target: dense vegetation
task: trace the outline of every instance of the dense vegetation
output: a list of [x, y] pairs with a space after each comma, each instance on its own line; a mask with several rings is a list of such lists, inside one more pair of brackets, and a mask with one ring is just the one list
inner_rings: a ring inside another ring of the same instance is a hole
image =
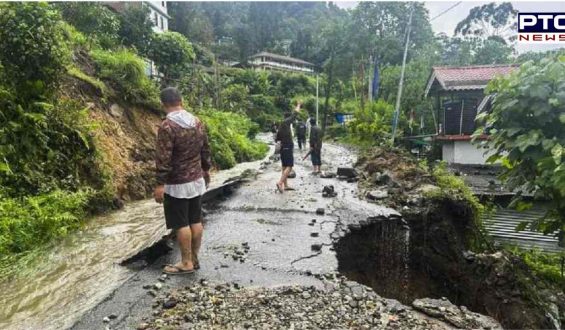
[[[80, 227], [90, 213], [111, 207], [115, 192], [112, 183], [112, 173], [98, 147], [96, 133], [100, 123], [93, 121], [89, 115], [92, 108], [67, 82], [71, 76], [92, 86], [92, 97], [98, 97], [101, 103], [110, 100], [159, 113], [159, 84], [146, 75], [147, 64], [139, 53], [155, 58], [156, 65], [167, 75], [185, 70], [195, 58], [191, 43], [180, 34], [172, 32], [155, 36], [142, 27], [134, 29], [116, 13], [97, 3], [63, 3], [50, 5], [46, 3], [0, 3], [0, 10], [0, 88], [0, 263], [8, 263]], [[267, 150], [267, 146], [252, 139], [260, 129], [244, 115], [220, 111], [224, 108], [197, 109], [207, 126], [217, 168], [229, 168], [240, 162], [261, 158]], [[127, 15], [148, 23], [147, 12], [134, 9], [127, 10]], [[163, 44], [174, 45], [163, 52]]]

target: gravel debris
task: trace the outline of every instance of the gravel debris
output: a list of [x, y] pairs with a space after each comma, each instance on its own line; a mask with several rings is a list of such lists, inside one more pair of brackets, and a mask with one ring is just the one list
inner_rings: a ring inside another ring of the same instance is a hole
[[[422, 316], [409, 307], [403, 306], [397, 302], [382, 298], [374, 293], [370, 288], [331, 274], [321, 276], [325, 289], [302, 286], [289, 286], [270, 288], [243, 288], [235, 283], [208, 284], [196, 283], [192, 286], [161, 293], [155, 300], [153, 315], [149, 312], [137, 329], [321, 329], [447, 329], [445, 323]], [[174, 305], [167, 302], [174, 301]]]

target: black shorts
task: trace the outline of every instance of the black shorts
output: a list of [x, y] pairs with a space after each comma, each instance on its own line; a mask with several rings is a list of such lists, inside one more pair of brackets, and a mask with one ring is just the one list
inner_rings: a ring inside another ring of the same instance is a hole
[[167, 229], [177, 229], [201, 222], [202, 218], [201, 203], [201, 196], [198, 196], [191, 199], [182, 199], [173, 197], [165, 193], [164, 198], [164, 210]]
[[311, 153], [311, 161], [313, 166], [321, 166], [321, 150], [313, 150]]
[[282, 166], [285, 167], [290, 167], [294, 166], [294, 161], [293, 152], [294, 146], [293, 144], [289, 144], [287, 145], [282, 145], [280, 153]]

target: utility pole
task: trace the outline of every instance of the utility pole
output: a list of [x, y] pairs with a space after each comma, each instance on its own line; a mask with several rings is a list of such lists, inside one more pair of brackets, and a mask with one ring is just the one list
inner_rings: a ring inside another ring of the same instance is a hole
[[368, 101], [370, 104], [373, 100], [372, 89], [371, 68], [371, 67], [373, 59], [372, 55], [369, 56], [368, 69], [369, 67], [368, 74], [369, 72], [368, 79]]
[[319, 123], [318, 119], [319, 115], [319, 103], [318, 99], [319, 95], [319, 76], [320, 75], [316, 74], [316, 125], [320, 124]]
[[395, 138], [398, 122], [402, 92], [406, 61], [409, 42], [410, 38], [411, 26], [412, 17], [414, 9], [414, 5], [412, 5], [410, 13], [409, 18], [407, 29], [405, 47], [403, 57], [403, 61], [402, 65], [398, 91], [396, 101], [395, 111], [394, 115], [393, 124], [393, 128], [391, 142], [391, 144], [393, 147]]

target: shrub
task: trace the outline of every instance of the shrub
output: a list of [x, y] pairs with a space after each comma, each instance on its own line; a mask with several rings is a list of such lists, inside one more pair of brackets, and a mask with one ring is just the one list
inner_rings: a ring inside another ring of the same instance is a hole
[[177, 79], [181, 77], [183, 73], [194, 58], [194, 52], [191, 43], [181, 34], [176, 32], [169, 31], [157, 34], [156, 34], [151, 42], [149, 56], [155, 63], [161, 73], [163, 73], [166, 78]]
[[53, 103], [39, 103], [23, 106], [15, 102], [15, 98], [8, 91], [0, 91], [0, 107], [2, 111], [0, 118], [0, 183], [10, 195], [16, 195], [35, 194], [59, 188], [70, 190], [75, 190], [88, 183], [102, 185], [99, 180], [103, 179], [99, 172], [97, 164], [97, 156], [90, 135], [92, 124], [88, 119], [87, 110], [76, 101], [63, 99]]
[[149, 50], [150, 43], [154, 33], [153, 30], [153, 23], [149, 17], [150, 13], [149, 7], [143, 5], [139, 6], [135, 5], [126, 5], [126, 9], [119, 15], [120, 23], [120, 28], [118, 33], [122, 43], [127, 46], [134, 47], [142, 54], [146, 56]]
[[364, 108], [358, 107], [354, 113], [354, 119], [346, 125], [350, 134], [348, 139], [359, 144], [366, 144], [385, 143], [390, 137], [392, 129], [392, 120], [394, 112], [393, 106], [381, 99], [372, 103], [366, 104]]
[[70, 52], [64, 40], [64, 30], [59, 13], [51, 8], [47, 3], [15, 3], [0, 3], [0, 62], [11, 64], [4, 67], [5, 81], [16, 89], [18, 98], [24, 102], [41, 98], [55, 87], [65, 72], [65, 67], [70, 57]]
[[[565, 55], [559, 58], [549, 58], [537, 64], [530, 62], [523, 64], [520, 69], [505, 77], [501, 77], [490, 82], [487, 91], [493, 94], [492, 112], [478, 115], [478, 120], [486, 120], [485, 126], [491, 138], [483, 142], [494, 154], [488, 161], [502, 160], [503, 169], [502, 177], [509, 189], [518, 192], [513, 204], [520, 209], [527, 207], [520, 199], [522, 192], [549, 201], [550, 206], [545, 218], [533, 222], [532, 227], [545, 233], [550, 233], [556, 230], [563, 230], [565, 223], [565, 85], [563, 78], [565, 74]], [[482, 128], [475, 133], [482, 134], [486, 130]], [[519, 227], [525, 227], [525, 223]]]
[[232, 112], [236, 112], [242, 114], [246, 114], [251, 106], [249, 98], [249, 92], [247, 86], [239, 84], [232, 84], [222, 90], [222, 95], [223, 105], [224, 109]]
[[117, 32], [120, 28], [120, 19], [114, 12], [105, 5], [95, 2], [62, 2], [54, 4], [60, 11], [63, 18], [86, 36], [90, 44], [97, 44], [106, 49], [117, 46], [119, 40]]
[[58, 190], [50, 193], [31, 197], [17, 198], [0, 198], [0, 255], [4, 256], [21, 253], [40, 248], [43, 244], [64, 236], [70, 231], [79, 227], [86, 215], [85, 211], [91, 192], [87, 191], [71, 192]]
[[198, 117], [206, 124], [212, 153], [213, 161], [218, 169], [224, 169], [234, 167], [236, 163], [255, 160], [262, 158], [269, 149], [265, 144], [252, 140], [252, 133], [257, 131], [257, 124], [253, 123], [246, 117], [236, 113], [207, 110], [198, 113]]
[[450, 173], [446, 168], [446, 164], [443, 162], [433, 168], [432, 174], [439, 189], [431, 192], [429, 196], [443, 196], [456, 201], [464, 201], [469, 203], [474, 213], [474, 218], [479, 225], [481, 216], [485, 211], [484, 207], [463, 180]]
[[563, 290], [565, 290], [565, 279], [562, 275], [562, 270], [561, 266], [563, 254], [546, 252], [537, 249], [527, 250], [516, 247], [510, 247], [511, 252], [521, 257], [524, 261], [534, 273], [537, 276], [551, 283], [558, 285]]
[[159, 91], [156, 85], [145, 73], [145, 69], [148, 64], [138, 56], [130, 51], [124, 49], [116, 51], [92, 50], [91, 55], [97, 67], [97, 73], [99, 77], [110, 82], [117, 91], [121, 94], [121, 98], [132, 104], [139, 104], [148, 106], [154, 109], [159, 109]]

